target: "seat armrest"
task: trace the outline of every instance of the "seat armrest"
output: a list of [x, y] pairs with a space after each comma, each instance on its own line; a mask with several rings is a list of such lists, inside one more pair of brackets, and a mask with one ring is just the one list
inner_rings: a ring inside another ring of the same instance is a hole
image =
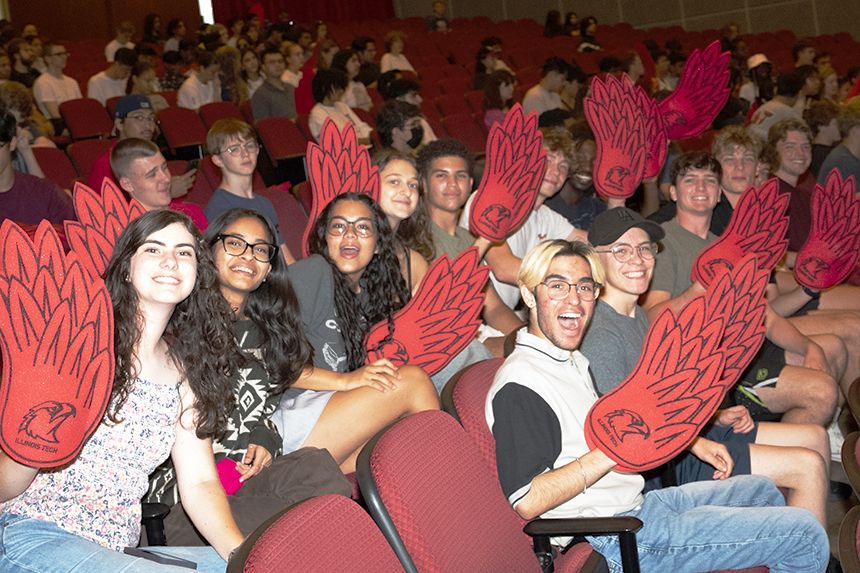
[[524, 532], [531, 536], [573, 536], [596, 535], [612, 535], [638, 531], [643, 525], [642, 521], [635, 517], [622, 516], [621, 517], [554, 519], [536, 519], [529, 522], [523, 528]]

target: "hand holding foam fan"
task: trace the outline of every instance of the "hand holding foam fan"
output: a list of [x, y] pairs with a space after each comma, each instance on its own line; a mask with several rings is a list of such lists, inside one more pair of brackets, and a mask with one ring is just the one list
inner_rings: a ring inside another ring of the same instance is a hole
[[[586, 116], [594, 132], [597, 146], [597, 158], [595, 164], [595, 187], [603, 197], [625, 199], [633, 193], [643, 177], [654, 177], [659, 174], [666, 157], [669, 140], [685, 139], [698, 135], [709, 126], [729, 97], [729, 52], [720, 52], [719, 42], [714, 42], [702, 50], [694, 50], [688, 59], [677, 86], [670, 96], [659, 103], [632, 83], [626, 75], [621, 80], [610, 76], [592, 81], [590, 95], [584, 99]], [[644, 171], [641, 165], [640, 152], [644, 148]]]
[[841, 283], [854, 271], [860, 254], [860, 199], [856, 195], [856, 182], [852, 176], [843, 181], [839, 172], [834, 168], [828, 175], [824, 186], [816, 185], [812, 199], [812, 226], [807, 240], [798, 253], [795, 264], [794, 273], [796, 280], [804, 286], [814, 289], [825, 289]]
[[457, 354], [465, 348], [473, 338], [481, 322], [479, 317], [484, 301], [483, 289], [488, 278], [489, 266], [480, 265], [477, 249], [473, 247], [464, 251], [451, 262], [445, 254], [439, 258], [431, 265], [416, 294], [393, 318], [393, 328], [389, 329], [388, 321], [379, 322], [369, 332], [365, 341], [368, 364], [382, 358], [387, 358], [397, 366], [408, 364], [422, 367], [429, 376], [437, 373]]
[[27, 466], [45, 468], [61, 465], [73, 460], [101, 421], [110, 396], [114, 378], [113, 315], [112, 305], [104, 283], [87, 272], [74, 252], [65, 256], [58, 236], [49, 223], [43, 221], [37, 230], [33, 241], [15, 224], [7, 221], [0, 224], [0, 240], [4, 247], [0, 267], [0, 345], [3, 367], [0, 385], [0, 445], [12, 459]]
[[615, 470], [640, 472], [660, 466], [677, 455], [689, 445], [719, 406], [725, 393], [736, 381], [761, 346], [765, 332], [764, 322], [766, 307], [764, 296], [768, 273], [757, 268], [754, 256], [748, 255], [731, 272], [720, 275], [705, 294], [690, 301], [677, 316], [669, 309], [664, 310], [650, 327], [638, 364], [626, 380], [595, 403], [588, 414], [584, 435], [590, 447], [599, 449], [618, 464]]
[[311, 187], [311, 210], [303, 236], [302, 244], [303, 256], [308, 256], [307, 243], [311, 230], [322, 211], [336, 196], [350, 192], [367, 194], [376, 202], [379, 198], [379, 181], [378, 168], [371, 165], [370, 155], [365, 147], [358, 142], [353, 125], [349, 122], [340, 131], [331, 119], [326, 119], [320, 133], [320, 144], [311, 141], [307, 146], [306, 159], [308, 177]]
[[721, 236], [699, 254], [691, 271], [691, 280], [700, 282], [705, 288], [712, 283], [719, 273], [732, 270], [745, 255], [752, 254], [756, 257], [758, 267], [769, 273], [784, 255], [788, 245], [786, 234], [789, 222], [786, 212], [790, 196], [779, 192], [777, 179], [773, 178], [757, 188], [751, 188], [744, 192], [733, 212], [728, 226]]
[[486, 144], [486, 164], [484, 174], [471, 206], [469, 224], [472, 233], [494, 242], [501, 242], [522, 224], [533, 208], [545, 170], [546, 153], [542, 145], [542, 137], [537, 125], [536, 114], [525, 115], [520, 105], [516, 103], [507, 114], [503, 123], [492, 125]]

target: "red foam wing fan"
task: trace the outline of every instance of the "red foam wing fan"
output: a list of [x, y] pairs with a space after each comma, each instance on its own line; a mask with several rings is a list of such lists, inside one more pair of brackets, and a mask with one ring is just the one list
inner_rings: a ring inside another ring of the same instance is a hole
[[795, 264], [794, 273], [796, 279], [800, 284], [813, 289], [826, 289], [843, 282], [855, 269], [860, 253], [860, 199], [856, 195], [856, 183], [853, 176], [843, 181], [839, 172], [834, 168], [828, 175], [824, 186], [816, 185], [812, 199], [812, 223], [808, 239], [798, 253]]
[[[729, 95], [729, 52], [720, 53], [719, 42], [714, 42], [702, 51], [694, 50], [688, 59], [677, 86], [670, 96], [658, 103], [639, 87], [634, 85], [626, 75], [619, 79], [609, 76], [592, 80], [590, 95], [585, 98], [585, 114], [595, 134], [597, 149], [597, 160], [595, 164], [595, 187], [604, 197], [626, 199], [641, 181], [637, 170], [631, 169], [628, 164], [638, 166], [638, 151], [641, 146], [646, 148], [644, 177], [650, 178], [658, 175], [666, 158], [669, 139], [685, 139], [697, 136], [708, 127], [724, 105]], [[627, 177], [623, 184], [618, 184], [621, 177]]]
[[308, 144], [306, 155], [307, 171], [312, 193], [311, 202], [311, 210], [303, 236], [302, 246], [303, 256], [308, 256], [307, 247], [308, 237], [319, 215], [332, 200], [336, 196], [350, 192], [363, 193], [378, 201], [379, 195], [379, 183], [378, 168], [371, 165], [370, 155], [365, 147], [358, 142], [353, 125], [348, 122], [341, 131], [330, 118], [324, 124], [320, 133], [320, 144], [312, 142]]
[[640, 472], [657, 467], [675, 457], [690, 444], [718, 408], [726, 391], [732, 386], [763, 342], [766, 305], [763, 298], [768, 273], [757, 269], [755, 258], [750, 254], [730, 273], [722, 274], [707, 292], [689, 302], [677, 316], [669, 308], [663, 311], [649, 329], [641, 356], [633, 372], [625, 381], [595, 403], [588, 414], [585, 431], [590, 448], [598, 448], [617, 463], [616, 470]]
[[388, 321], [379, 322], [369, 332], [365, 341], [367, 352], [367, 364], [384, 357], [398, 366], [409, 364], [422, 367], [429, 376], [437, 373], [470, 343], [481, 323], [480, 314], [484, 300], [484, 287], [488, 277], [489, 267], [480, 264], [477, 249], [473, 247], [464, 251], [451, 262], [445, 254], [439, 258], [431, 265], [416, 294], [393, 318], [393, 329], [389, 329]]
[[671, 95], [658, 104], [663, 120], [667, 137], [674, 140], [690, 138], [699, 134], [710, 126], [713, 120], [725, 104], [730, 94], [729, 80], [730, 74], [729, 70], [730, 52], [721, 52], [720, 41], [714, 41], [702, 51], [694, 50], [688, 58], [676, 88]]
[[76, 183], [74, 190], [74, 203], [78, 220], [64, 222], [68, 244], [85, 270], [94, 277], [102, 277], [112, 254], [117, 238], [131, 221], [145, 212], [143, 206], [134, 199], [128, 200], [114, 182], [105, 177], [100, 194], [81, 183]]
[[626, 199], [632, 195], [644, 176], [648, 150], [645, 129], [645, 117], [639, 106], [634, 87], [628, 79], [620, 80], [611, 76], [592, 80], [591, 93], [584, 101], [585, 114], [595, 136], [597, 150], [594, 168], [594, 185], [599, 194], [606, 198]]
[[105, 284], [83, 268], [75, 253], [64, 254], [59, 238], [49, 223], [43, 222], [37, 230], [33, 241], [14, 223], [7, 221], [0, 224], [0, 240], [4, 246], [0, 267], [0, 348], [3, 368], [0, 386], [0, 446], [12, 459], [27, 466], [43, 468], [59, 466], [73, 460], [101, 421], [109, 399], [114, 379], [113, 322], [112, 306]]
[[755, 255], [759, 268], [770, 272], [784, 255], [788, 245], [786, 236], [789, 220], [786, 212], [790, 196], [779, 192], [777, 179], [773, 178], [758, 188], [749, 188], [742, 196], [733, 212], [728, 226], [720, 237], [700, 253], [691, 271], [691, 280], [700, 282], [705, 288], [722, 272], [730, 271], [744, 256], [751, 253]]
[[469, 224], [472, 233], [494, 242], [501, 242], [523, 222], [533, 208], [545, 170], [546, 153], [542, 145], [542, 136], [538, 128], [536, 114], [525, 115], [520, 105], [516, 104], [508, 113], [503, 123], [492, 125], [486, 145], [486, 162], [484, 174], [471, 206]]

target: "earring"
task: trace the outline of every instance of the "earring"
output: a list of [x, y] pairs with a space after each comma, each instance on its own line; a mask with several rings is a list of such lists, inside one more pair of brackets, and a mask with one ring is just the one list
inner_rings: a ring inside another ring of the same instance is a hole
[[131, 282], [130, 275], [127, 273], [124, 278], [124, 281], [129, 283]]

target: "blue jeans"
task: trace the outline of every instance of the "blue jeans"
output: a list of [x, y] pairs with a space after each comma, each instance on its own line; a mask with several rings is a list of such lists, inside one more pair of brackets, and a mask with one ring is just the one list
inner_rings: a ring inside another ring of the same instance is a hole
[[[107, 548], [61, 529], [51, 522], [4, 513], [0, 517], [0, 570], [4, 573], [134, 573], [164, 572], [189, 573], [189, 569], [160, 564], [137, 557], [133, 557]], [[188, 560], [197, 564], [197, 570], [209, 573], [223, 573], [226, 569], [226, 562], [210, 547], [158, 547], [158, 551], [163, 554]]]
[[[699, 482], [648, 492], [641, 507], [625, 513], [640, 518], [645, 525], [636, 535], [642, 572], [701, 572], [766, 565], [771, 573], [792, 572], [822, 573], [830, 561], [827, 533], [810, 512], [799, 508], [785, 507], [782, 495], [769, 479], [758, 476], [735, 476], [725, 481]], [[605, 557], [612, 573], [621, 573], [621, 561], [617, 537], [588, 538], [593, 547]]]

